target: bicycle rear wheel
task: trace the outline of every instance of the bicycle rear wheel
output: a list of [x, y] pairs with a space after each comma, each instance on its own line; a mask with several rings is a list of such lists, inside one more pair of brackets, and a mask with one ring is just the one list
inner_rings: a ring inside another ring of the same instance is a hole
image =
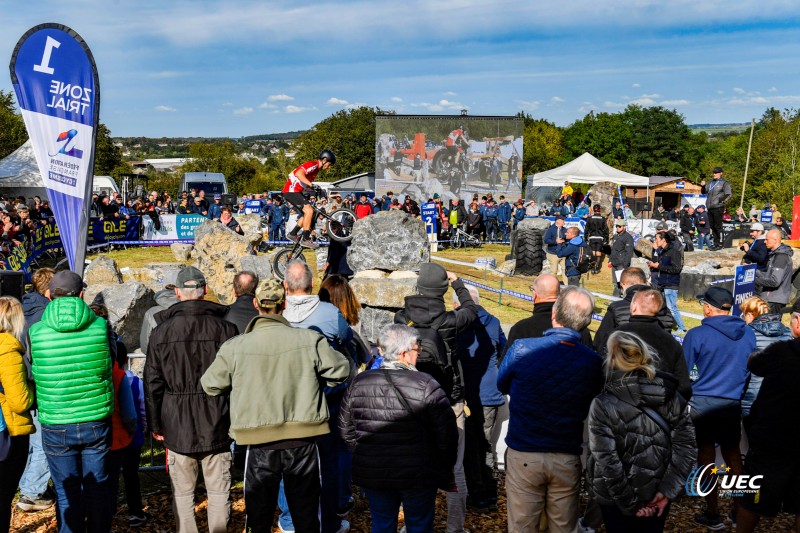
[[332, 239], [338, 242], [349, 242], [352, 238], [352, 231], [356, 218], [355, 213], [348, 209], [340, 208], [330, 214], [327, 226], [327, 233]]
[[302, 248], [295, 253], [295, 247], [291, 248], [285, 248], [276, 253], [272, 260], [273, 270], [276, 277], [281, 280], [284, 279], [286, 270], [290, 261], [297, 259], [306, 262], [305, 258], [303, 255]]

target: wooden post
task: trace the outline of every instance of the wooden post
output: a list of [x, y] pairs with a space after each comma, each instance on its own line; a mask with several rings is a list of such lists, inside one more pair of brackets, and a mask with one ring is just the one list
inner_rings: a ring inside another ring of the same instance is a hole
[[754, 130], [755, 122], [754, 117], [751, 121], [751, 130], [749, 140], [747, 156], [746, 161], [746, 165], [744, 175], [742, 190], [739, 209], [743, 209], [743, 205], [745, 193], [746, 183], [748, 174], [750, 157]]

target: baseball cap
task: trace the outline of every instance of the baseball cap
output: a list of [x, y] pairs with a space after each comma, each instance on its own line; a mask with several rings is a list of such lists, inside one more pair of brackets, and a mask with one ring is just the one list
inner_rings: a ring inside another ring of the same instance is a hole
[[668, 229], [668, 227], [666, 223], [664, 222], [659, 222], [656, 226], [655, 228], [657, 232], [662, 231], [667, 231]]
[[759, 223], [754, 223], [750, 225], [750, 231], [764, 231], [764, 227], [763, 224]]
[[273, 307], [282, 303], [285, 298], [285, 289], [281, 282], [272, 278], [271, 278], [260, 281], [255, 291], [255, 297], [258, 302], [260, 307], [264, 308], [269, 307]]
[[615, 226], [619, 227], [623, 227], [627, 226], [627, 223], [625, 219], [616, 219], [614, 223]]
[[734, 301], [732, 293], [723, 287], [713, 286], [708, 288], [704, 294], [697, 295], [698, 299], [718, 309], [727, 311], [731, 309]]
[[206, 284], [206, 280], [202, 272], [196, 268], [191, 266], [188, 266], [179, 272], [177, 276], [176, 285], [177, 288], [195, 288], [204, 287]]
[[716, 174], [717, 173], [723, 173], [723, 168], [719, 166], [717, 166], [713, 168], [712, 173]]
[[63, 270], [56, 273], [51, 280], [49, 284], [49, 288], [52, 294], [58, 289], [67, 295], [78, 296], [85, 286], [81, 277], [77, 274], [69, 270]]

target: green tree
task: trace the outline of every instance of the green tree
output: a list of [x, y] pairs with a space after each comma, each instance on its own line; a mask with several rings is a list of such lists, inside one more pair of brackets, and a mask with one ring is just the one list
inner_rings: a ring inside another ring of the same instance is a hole
[[800, 193], [800, 111], [793, 109], [779, 110], [769, 107], [758, 122], [753, 142], [746, 196], [755, 198], [763, 202], [776, 203], [782, 213], [791, 213], [793, 196]]
[[697, 148], [698, 142], [702, 137], [695, 139], [689, 127], [685, 124], [683, 116], [676, 112], [659, 106], [649, 107], [642, 107], [630, 104], [622, 114], [623, 119], [629, 126], [630, 132], [631, 172], [646, 176], [683, 176], [697, 167], [700, 154]]
[[325, 149], [330, 149], [337, 155], [337, 164], [320, 176], [323, 180], [330, 181], [365, 172], [372, 172], [375, 168], [375, 115], [383, 112], [379, 108], [359, 107], [359, 108], [339, 111], [318, 123], [311, 129], [302, 134], [293, 144], [296, 151], [295, 163], [317, 159], [320, 152]]
[[107, 126], [101, 122], [98, 124], [96, 141], [94, 159], [94, 175], [109, 175], [113, 177], [118, 181], [121, 174], [133, 172], [130, 164], [123, 160], [122, 153], [120, 149], [114, 143]]
[[524, 176], [551, 169], [564, 163], [565, 150], [562, 131], [554, 124], [544, 119], [535, 119], [529, 115], [523, 115], [524, 121], [523, 171]]
[[630, 125], [620, 113], [597, 113], [591, 112], [582, 119], [577, 121], [564, 130], [564, 143], [568, 160], [573, 159], [587, 152], [613, 167], [630, 172], [636, 166], [631, 153], [632, 133]]
[[15, 102], [12, 91], [7, 91], [0, 90], [0, 159], [4, 158], [25, 143], [28, 137], [24, 122], [21, 115], [17, 114]]

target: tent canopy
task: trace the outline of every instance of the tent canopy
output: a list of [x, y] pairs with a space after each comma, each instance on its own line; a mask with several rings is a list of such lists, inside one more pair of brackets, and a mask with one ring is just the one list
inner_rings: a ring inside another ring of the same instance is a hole
[[553, 169], [535, 174], [529, 180], [529, 186], [538, 187], [563, 187], [565, 180], [574, 183], [593, 184], [603, 181], [615, 183], [622, 186], [646, 188], [649, 184], [649, 178], [625, 172], [604, 163], [587, 152], [568, 163]]
[[44, 199], [48, 197], [30, 140], [27, 140], [23, 145], [0, 161], [0, 190], [4, 194], [20, 195], [30, 197], [37, 195]]

